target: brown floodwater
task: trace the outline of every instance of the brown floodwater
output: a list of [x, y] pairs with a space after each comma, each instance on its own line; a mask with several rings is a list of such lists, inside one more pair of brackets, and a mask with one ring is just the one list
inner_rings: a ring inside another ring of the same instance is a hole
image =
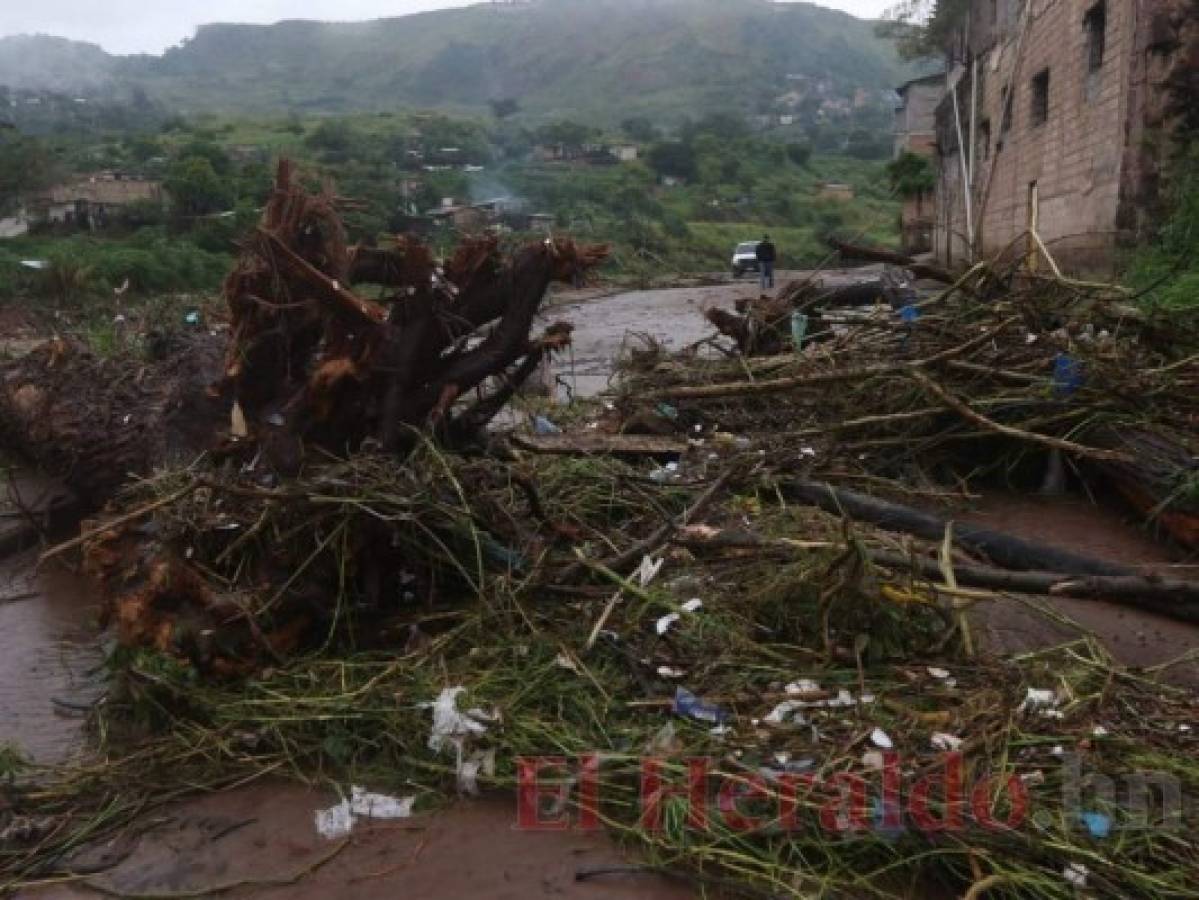
[[80, 577], [57, 567], [36, 571], [36, 554], [24, 554], [0, 564], [0, 744], [13, 744], [38, 763], [61, 763], [82, 745], [82, 709], [103, 691], [97, 670], [102, 658], [89, 585]]
[[[963, 521], [1151, 573], [1190, 579], [1199, 578], [1199, 559], [1187, 558], [1150, 538], [1116, 502], [1099, 504], [1081, 496], [1044, 496], [991, 492], [971, 503], [957, 514]], [[1013, 601], [997, 601], [983, 605], [977, 612], [989, 651], [1014, 652], [1054, 645], [1089, 632], [1095, 635], [1121, 664], [1136, 667], [1161, 666], [1199, 648], [1199, 627], [1111, 602], [1056, 597], [1045, 601], [1054, 611], [1068, 618], [1073, 624], [1055, 622]], [[1187, 662], [1166, 670], [1167, 681], [1199, 688], [1199, 662]]]
[[[516, 803], [499, 797], [462, 803], [405, 820], [357, 823], [346, 846], [320, 837], [314, 827], [314, 813], [337, 802], [337, 797], [292, 784], [263, 782], [236, 790], [198, 798], [155, 811], [148, 828], [136, 838], [116, 839], [112, 845], [96, 847], [76, 864], [105, 869], [92, 878], [105, 895], [233, 896], [303, 900], [349, 897], [365, 900], [486, 898], [490, 900], [525, 900], [543, 897], [563, 900], [691, 900], [701, 895], [694, 887], [637, 868], [611, 840], [602, 834], [574, 832], [533, 832], [516, 830]], [[98, 896], [93, 890], [79, 884], [49, 887], [26, 892], [21, 896], [60, 900]], [[596, 869], [620, 870], [592, 880], [579, 880], [578, 875]]]

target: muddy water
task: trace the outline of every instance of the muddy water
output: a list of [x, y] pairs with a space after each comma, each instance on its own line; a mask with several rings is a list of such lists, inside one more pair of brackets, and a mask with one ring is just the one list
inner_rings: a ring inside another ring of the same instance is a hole
[[[719, 307], [732, 311], [738, 299], [754, 297], [759, 293], [756, 280], [747, 279], [709, 286], [647, 291], [636, 291], [591, 299], [569, 300], [552, 304], [542, 317], [548, 321], [567, 321], [575, 326], [573, 356], [568, 355], [557, 361], [555, 373], [570, 385], [576, 396], [594, 396], [607, 388], [617, 359], [627, 343], [646, 333], [671, 350], [678, 350], [712, 335], [715, 331], [703, 316], [708, 308]], [[830, 286], [852, 282], [874, 269], [838, 270], [822, 273], [821, 279]], [[797, 271], [777, 273], [777, 284], [782, 285], [811, 274]]]
[[35, 572], [35, 556], [23, 555], [0, 568], [0, 743], [13, 743], [38, 763], [62, 762], [82, 745], [81, 711], [69, 708], [90, 703], [103, 690], [94, 671], [101, 659], [88, 585], [82, 578], [57, 568]]
[[[992, 529], [1149, 572], [1184, 578], [1199, 578], [1199, 565], [1180, 561], [1167, 548], [1151, 539], [1114, 505], [1098, 505], [1083, 497], [1048, 497], [995, 493], [986, 495], [959, 514], [961, 519]], [[1072, 620], [1077, 627], [1053, 622], [1015, 603], [988, 603], [979, 613], [989, 648], [998, 652], [1017, 651], [1056, 644], [1088, 631], [1097, 636], [1119, 662], [1129, 666], [1148, 667], [1170, 662], [1199, 647], [1199, 628], [1151, 613], [1107, 602], [1053, 597], [1049, 602], [1053, 609]], [[1168, 681], [1199, 688], [1199, 664], [1191, 662], [1167, 670]]]
[[[105, 869], [94, 880], [109, 896], [138, 895], [209, 896], [219, 887], [239, 886], [224, 896], [310, 900], [338, 897], [372, 898], [485, 898], [503, 900], [549, 897], [564, 900], [689, 900], [699, 893], [657, 875], [625, 872], [579, 882], [578, 873], [599, 868], [629, 868], [629, 860], [603, 835], [517, 831], [515, 803], [494, 799], [460, 804], [432, 814], [399, 821], [356, 824], [350, 842], [323, 865], [339, 843], [321, 838], [314, 829], [314, 812], [338, 802], [336, 797], [289, 784], [261, 783], [240, 790], [204, 797], [155, 812], [155, 824], [141, 837], [96, 849], [76, 863]], [[75, 885], [32, 891], [26, 896], [59, 900], [97, 896], [91, 891]]]

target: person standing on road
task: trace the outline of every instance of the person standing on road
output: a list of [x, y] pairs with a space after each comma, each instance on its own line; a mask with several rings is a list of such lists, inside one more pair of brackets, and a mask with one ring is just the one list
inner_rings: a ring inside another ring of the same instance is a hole
[[769, 235], [764, 235], [763, 240], [757, 245], [756, 256], [759, 264], [761, 289], [764, 293], [769, 288], [774, 289], [774, 268], [777, 256], [775, 245], [771, 241]]

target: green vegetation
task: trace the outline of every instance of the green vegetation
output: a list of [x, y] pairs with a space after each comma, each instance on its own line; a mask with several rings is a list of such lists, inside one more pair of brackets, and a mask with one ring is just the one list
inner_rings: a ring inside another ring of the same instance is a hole
[[1168, 214], [1155, 239], [1142, 245], [1132, 254], [1126, 273], [1126, 281], [1141, 293], [1142, 303], [1170, 308], [1192, 307], [1199, 308], [1199, 187], [1199, 141], [1188, 149], [1182, 148], [1171, 166], [1177, 174], [1173, 180], [1167, 198]]
[[[817, 153], [810, 143], [751, 132], [743, 117], [717, 113], [684, 124], [669, 136], [648, 121], [627, 120], [620, 135], [564, 118], [531, 131], [510, 119], [477, 119], [415, 112], [367, 114], [331, 118], [290, 116], [233, 121], [210, 117], [165, 122], [157, 128], [130, 133], [100, 132], [87, 137], [59, 134], [41, 140], [21, 138], [56, 172], [119, 169], [162, 179], [171, 199], [167, 207], [142, 203], [126, 209], [114, 228], [91, 236], [51, 234], [0, 244], [0, 293], [43, 295], [61, 302], [105, 294], [125, 284], [132, 295], [213, 290], [240, 236], [251, 227], [269, 190], [272, 161], [283, 154], [299, 160], [312, 179], [330, 181], [347, 201], [345, 217], [353, 240], [370, 241], [421, 226], [421, 215], [447, 197], [474, 202], [505, 196], [520, 199], [528, 212], [551, 214], [556, 229], [614, 246], [607, 274], [637, 278], [724, 270], [733, 245], [772, 232], [787, 267], [816, 265], [826, 254], [820, 239], [832, 232], [863, 233], [882, 243], [892, 242], [897, 206], [887, 186], [883, 162]], [[641, 161], [621, 164], [542, 164], [533, 151], [541, 143], [560, 144], [577, 151], [585, 144], [630, 140], [628, 132], [657, 139], [642, 146]], [[56, 284], [45, 274], [18, 270], [19, 259], [54, 259], [60, 256], [75, 261], [80, 271]], [[820, 185], [825, 181], [848, 182], [857, 194], [852, 203], [820, 197]], [[456, 237], [445, 228], [433, 234], [434, 246], [445, 253]]]

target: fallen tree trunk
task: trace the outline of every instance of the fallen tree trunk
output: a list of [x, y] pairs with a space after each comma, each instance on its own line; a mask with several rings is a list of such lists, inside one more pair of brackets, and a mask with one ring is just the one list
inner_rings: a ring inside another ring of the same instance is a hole
[[917, 276], [931, 279], [947, 284], [954, 284], [956, 280], [955, 276], [947, 270], [934, 264], [918, 262], [911, 257], [882, 248], [853, 244], [830, 237], [827, 241], [828, 245], [845, 259], [884, 263], [899, 266], [907, 269]]
[[[949, 521], [922, 511], [851, 491], [836, 488], [824, 482], [789, 480], [778, 484], [783, 497], [789, 501], [818, 507], [828, 512], [875, 525], [881, 528], [935, 541], [943, 539]], [[954, 542], [972, 553], [986, 558], [1004, 568], [1025, 571], [1039, 570], [1066, 573], [1071, 577], [1088, 576], [1122, 577], [1136, 574], [1126, 567], [1087, 557], [965, 523], [953, 522]]]
[[[1016, 593], [1061, 597], [1086, 600], [1106, 600], [1146, 610], [1188, 623], [1199, 623], [1199, 583], [1155, 576], [1123, 575], [1080, 575], [1046, 571], [1028, 571], [1016, 572], [988, 567], [954, 565], [953, 574], [958, 586]], [[702, 536], [685, 533], [674, 538], [675, 543], [692, 550], [717, 549], [740, 550], [755, 549], [790, 555], [805, 549], [800, 542], [766, 539], [752, 533], [740, 531], [723, 531]], [[944, 577], [939, 560], [866, 547], [864, 554], [872, 564], [896, 571], [911, 571], [935, 585], [942, 584]], [[827, 548], [846, 549], [841, 545], [827, 544]]]

